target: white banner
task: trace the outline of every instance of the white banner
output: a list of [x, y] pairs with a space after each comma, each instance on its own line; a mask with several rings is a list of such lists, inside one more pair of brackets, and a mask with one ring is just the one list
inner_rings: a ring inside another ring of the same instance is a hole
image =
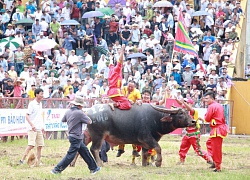
[[[26, 121], [26, 117], [27, 109], [1, 109], [0, 112], [0, 136], [9, 136], [22, 135], [26, 135], [28, 130], [27, 131], [28, 124]], [[65, 113], [67, 109], [44, 109], [44, 127], [45, 131], [67, 131], [68, 128], [67, 123], [62, 123], [61, 120]]]
[[44, 112], [44, 130], [47, 131], [67, 131], [68, 129], [67, 123], [65, 123], [61, 122], [62, 119], [64, 115], [67, 110], [68, 109], [45, 109]]

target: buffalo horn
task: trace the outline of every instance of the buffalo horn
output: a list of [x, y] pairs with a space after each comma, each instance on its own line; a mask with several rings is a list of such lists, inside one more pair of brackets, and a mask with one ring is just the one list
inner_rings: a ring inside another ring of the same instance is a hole
[[180, 108], [172, 109], [165, 109], [167, 108], [157, 106], [151, 105], [154, 109], [160, 112], [172, 114], [174, 114], [178, 113], [179, 109]]

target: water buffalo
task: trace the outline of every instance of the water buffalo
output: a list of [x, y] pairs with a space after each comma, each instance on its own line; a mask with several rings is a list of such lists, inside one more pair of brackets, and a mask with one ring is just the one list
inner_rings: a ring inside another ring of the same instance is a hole
[[121, 110], [116, 108], [113, 112], [109, 106], [105, 104], [101, 104], [99, 105], [95, 105], [87, 111], [87, 115], [92, 119], [92, 124], [88, 125], [88, 130], [91, 137], [92, 141], [91, 151], [98, 164], [101, 165], [101, 161], [99, 155], [99, 151], [101, 147], [103, 139], [112, 144], [136, 144], [142, 146], [142, 165], [146, 167], [147, 150], [153, 148], [157, 151], [157, 156], [155, 164], [157, 167], [161, 166], [162, 161], [161, 148], [158, 143], [162, 136], [171, 132], [178, 128], [182, 128], [195, 125], [195, 121], [188, 115], [185, 110], [181, 109], [167, 109], [163, 107], [159, 106], [155, 106], [148, 104], [142, 104], [141, 106], [135, 105], [129, 110]]

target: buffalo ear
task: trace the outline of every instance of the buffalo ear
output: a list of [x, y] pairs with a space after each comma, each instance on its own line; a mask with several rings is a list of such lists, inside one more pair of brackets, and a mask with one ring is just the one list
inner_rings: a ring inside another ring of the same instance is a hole
[[172, 118], [170, 114], [168, 114], [159, 120], [162, 122], [172, 122]]

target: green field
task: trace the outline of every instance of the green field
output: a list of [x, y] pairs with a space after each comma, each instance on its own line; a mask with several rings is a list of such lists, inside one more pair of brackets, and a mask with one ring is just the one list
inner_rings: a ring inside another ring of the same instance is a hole
[[[226, 138], [223, 144], [223, 156], [222, 173], [213, 173], [208, 164], [200, 157], [195, 154], [193, 149], [190, 149], [185, 165], [176, 165], [179, 159], [178, 153], [181, 140], [179, 136], [166, 135], [160, 142], [162, 149], [163, 160], [162, 167], [158, 168], [153, 166], [149, 167], [141, 167], [141, 158], [136, 159], [137, 166], [131, 166], [131, 155], [132, 149], [131, 145], [126, 145], [125, 150], [126, 152], [119, 158], [115, 157], [117, 152], [116, 149], [108, 151], [109, 162], [105, 164], [101, 171], [94, 175], [91, 175], [84, 161], [80, 157], [78, 160], [75, 167], [69, 167], [59, 175], [54, 175], [50, 173], [51, 169], [63, 158], [67, 151], [69, 144], [67, 140], [46, 140], [46, 146], [42, 152], [42, 158], [43, 166], [30, 168], [27, 164], [21, 165], [21, 166], [17, 164], [21, 157], [27, 144], [27, 140], [16, 140], [12, 142], [0, 143], [0, 180], [46, 180], [52, 179], [65, 180], [97, 179], [103, 180], [108, 179], [113, 180], [154, 179], [171, 179], [175, 180], [182, 179], [202, 179], [239, 180], [245, 180], [250, 179], [250, 137], [230, 137]], [[202, 137], [202, 146], [205, 150], [205, 142], [208, 137]]]

